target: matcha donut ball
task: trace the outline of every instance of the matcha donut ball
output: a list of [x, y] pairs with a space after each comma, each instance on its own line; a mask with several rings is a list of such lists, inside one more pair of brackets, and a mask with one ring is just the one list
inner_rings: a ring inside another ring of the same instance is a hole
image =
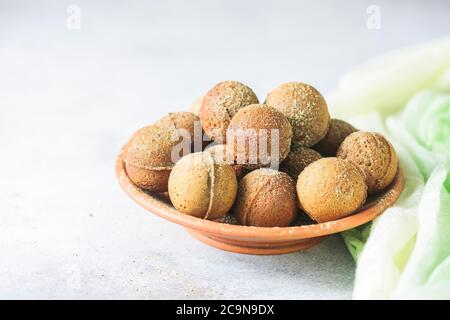
[[338, 149], [340, 145], [344, 140], [347, 136], [354, 132], [359, 131], [351, 125], [344, 121], [337, 119], [330, 119], [330, 126], [327, 133], [324, 138], [312, 147], [324, 157], [335, 157]]
[[372, 132], [363, 132], [361, 131], [352, 133], [343, 141], [338, 150], [337, 155], [338, 158], [349, 160], [359, 166], [366, 176], [366, 181], [369, 193], [376, 193], [386, 188], [393, 180], [396, 174], [398, 166], [398, 161], [396, 153], [392, 145], [381, 134]]
[[307, 147], [312, 146], [321, 140], [326, 134], [328, 130], [330, 118], [327, 105], [322, 95], [313, 87], [307, 84], [298, 82], [290, 82], [281, 85], [268, 94], [265, 103], [275, 108], [284, 114], [288, 118], [293, 130], [293, 136], [292, 143]]
[[175, 112], [173, 113], [169, 113], [165, 116], [158, 120], [155, 125], [171, 129], [184, 129], [189, 133], [191, 141], [192, 146], [191, 151], [202, 151], [204, 143], [203, 140], [203, 130], [201, 126], [200, 120], [198, 116], [191, 112]]
[[227, 214], [221, 218], [214, 220], [215, 222], [227, 224], [234, 225], [239, 225], [239, 222], [237, 220], [234, 216], [230, 214]]
[[231, 120], [238, 111], [244, 107], [253, 104], [259, 103], [258, 99], [252, 89], [242, 83], [235, 81], [225, 81], [219, 83], [206, 93], [202, 100], [202, 104], [200, 110], [200, 117], [202, 126], [204, 130], [212, 140], [218, 140], [225, 142], [227, 129]]
[[315, 221], [320, 223], [335, 220], [346, 217], [353, 213], [364, 204], [367, 196], [367, 187], [364, 174], [356, 165], [349, 161], [336, 158], [322, 158], [309, 165], [300, 174], [297, 181], [297, 192], [300, 205], [305, 212]]
[[200, 118], [191, 112], [175, 112], [173, 113], [169, 113], [165, 116], [158, 120], [155, 125], [162, 127], [173, 129], [186, 129], [190, 134], [193, 142], [194, 136], [195, 125], [200, 123]]
[[295, 182], [286, 173], [267, 168], [263, 168], [251, 172], [244, 177], [239, 183], [238, 195], [233, 210], [235, 216], [241, 225], [245, 226], [268, 227], [284, 227], [288, 226], [292, 223], [296, 216], [298, 209], [296, 201]]
[[135, 133], [130, 140], [127, 147], [124, 158], [125, 168], [128, 176], [138, 187], [155, 192], [162, 192], [167, 190], [169, 176], [174, 164], [172, 160], [172, 149], [178, 144], [180, 140], [176, 138], [176, 130], [153, 125], [142, 128]]
[[[279, 163], [284, 160], [289, 152], [291, 144], [292, 130], [290, 123], [283, 114], [270, 106], [259, 104], [254, 104], [239, 110], [230, 122], [227, 133], [230, 140], [227, 144], [232, 146], [236, 162], [254, 168], [269, 166], [275, 163]], [[276, 148], [272, 151], [272, 145]]]
[[300, 173], [310, 164], [322, 157], [318, 152], [312, 149], [300, 146], [296, 146], [291, 149], [286, 158], [280, 165], [280, 170], [286, 173], [290, 176], [296, 181]]
[[182, 158], [173, 168], [169, 178], [168, 189], [170, 198], [172, 203], [177, 210], [188, 215], [209, 220], [215, 220], [223, 217], [233, 205], [237, 191], [237, 181], [235, 173], [232, 167], [228, 164], [218, 161], [207, 152], [200, 152], [190, 154]]

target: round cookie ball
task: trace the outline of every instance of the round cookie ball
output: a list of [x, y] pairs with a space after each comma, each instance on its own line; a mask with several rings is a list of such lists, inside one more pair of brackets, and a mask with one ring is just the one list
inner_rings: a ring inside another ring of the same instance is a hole
[[312, 149], [304, 147], [298, 146], [293, 148], [288, 154], [285, 160], [281, 163], [280, 167], [280, 171], [282, 171], [286, 173], [290, 176], [296, 181], [299, 175], [307, 166], [315, 161], [316, 161], [323, 157], [316, 151]]
[[196, 99], [189, 108], [189, 111], [198, 116], [200, 115], [200, 111], [203, 100], [203, 96], [201, 96]]
[[343, 141], [338, 150], [337, 155], [338, 158], [349, 160], [359, 166], [365, 174], [369, 193], [375, 193], [384, 189], [392, 182], [396, 174], [398, 165], [398, 161], [396, 153], [393, 147], [381, 134], [370, 132], [360, 132], [352, 133]]
[[189, 133], [192, 145], [192, 151], [202, 151], [203, 147], [203, 132], [199, 117], [191, 112], [175, 112], [173, 113], [169, 113], [156, 122], [155, 125], [162, 127], [173, 129], [185, 129]]
[[331, 119], [329, 128], [327, 133], [323, 139], [313, 146], [313, 149], [319, 152], [322, 156], [327, 157], [335, 157], [338, 149], [340, 145], [344, 140], [347, 136], [354, 132], [359, 131], [351, 125], [344, 121], [337, 119]]
[[[286, 157], [290, 150], [292, 134], [292, 129], [290, 124], [286, 117], [280, 112], [270, 106], [259, 104], [255, 104], [246, 107], [238, 111], [229, 124], [227, 135], [228, 145], [232, 146], [236, 163], [240, 164], [249, 165], [252, 167], [259, 167], [275, 165], [279, 165]], [[276, 147], [272, 150], [272, 146]]]
[[308, 147], [312, 146], [321, 140], [326, 134], [328, 130], [330, 118], [327, 105], [322, 95], [313, 87], [305, 83], [293, 82], [289, 82], [281, 85], [269, 93], [266, 99], [265, 103], [277, 109], [287, 117], [292, 126], [293, 132], [293, 144], [297, 144], [303, 146]]
[[235, 216], [239, 223], [246, 226], [269, 227], [284, 227], [288, 226], [292, 223], [296, 216], [298, 209], [296, 201], [295, 182], [286, 173], [267, 168], [263, 168], [254, 171], [246, 175], [239, 183], [238, 193], [233, 211]]
[[367, 188], [363, 172], [354, 164], [348, 161], [336, 158], [323, 158], [316, 161], [305, 168], [298, 178], [297, 183], [297, 192], [300, 205], [305, 212], [314, 220], [320, 223], [339, 219], [350, 215], [363, 205], [367, 196]]
[[253, 91], [248, 86], [236, 81], [225, 81], [219, 83], [210, 90], [206, 94], [203, 98], [202, 104], [200, 110], [200, 117], [202, 126], [204, 130], [212, 140], [218, 140], [224, 142], [226, 138], [226, 131], [231, 120], [238, 111], [244, 107], [253, 104], [259, 103], [258, 99]]
[[237, 191], [237, 181], [235, 173], [232, 167], [228, 164], [220, 162], [213, 158], [209, 152], [200, 152], [187, 155], [180, 160], [173, 168], [169, 178], [169, 196], [175, 208], [181, 212], [196, 217], [210, 220], [214, 220], [223, 217], [233, 205]]
[[126, 172], [129, 178], [139, 187], [154, 192], [162, 192], [167, 190], [169, 176], [174, 164], [172, 160], [172, 149], [180, 142], [176, 137], [176, 133], [175, 129], [170, 129], [153, 125], [142, 128], [135, 133], [128, 144], [124, 158]]
[[175, 112], [173, 113], [169, 113], [165, 116], [158, 120], [155, 125], [167, 128], [174, 129], [186, 129], [190, 134], [193, 139], [194, 135], [195, 125], [200, 123], [200, 118], [191, 112]]
[[236, 164], [235, 164], [233, 151], [224, 144], [218, 144], [220, 145], [215, 145], [208, 147], [207, 147], [205, 151], [210, 153], [213, 157], [217, 159], [217, 161], [230, 164], [234, 170], [236, 175], [236, 177], [238, 180], [242, 178], [247, 171], [244, 165]]

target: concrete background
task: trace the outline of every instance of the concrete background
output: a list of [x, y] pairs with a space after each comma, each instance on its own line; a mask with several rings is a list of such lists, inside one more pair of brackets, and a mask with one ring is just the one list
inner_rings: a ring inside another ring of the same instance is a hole
[[[250, 85], [263, 101], [268, 90], [283, 82], [295, 80], [311, 83], [325, 94], [331, 91], [344, 70], [388, 50], [449, 35], [449, 1], [178, 1], [74, 1], [0, 1], [0, 298], [125, 298], [188, 298], [275, 298], [299, 299], [350, 298], [355, 265], [339, 236], [332, 237], [310, 251], [282, 256], [261, 257], [237, 255], [210, 248], [192, 239], [182, 228], [149, 214], [127, 198], [116, 183], [113, 169], [115, 155], [131, 133], [138, 128], [151, 123], [169, 111], [186, 109], [192, 101], [220, 80], [235, 79]], [[381, 29], [367, 28], [367, 8], [374, 3], [381, 9]], [[70, 4], [81, 10], [80, 29], [73, 29], [73, 13], [67, 13]]]

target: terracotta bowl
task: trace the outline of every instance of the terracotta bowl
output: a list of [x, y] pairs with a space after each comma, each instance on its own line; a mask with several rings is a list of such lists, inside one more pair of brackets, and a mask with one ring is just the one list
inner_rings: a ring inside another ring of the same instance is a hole
[[[134, 185], [127, 175], [123, 161], [124, 147], [117, 157], [115, 170], [119, 182], [124, 191], [136, 202], [145, 209], [163, 218], [183, 226], [197, 239], [209, 245], [220, 249], [237, 253], [261, 255], [268, 255], [289, 253], [307, 249], [317, 244], [326, 236], [354, 228], [370, 221], [382, 213], [398, 199], [404, 187], [404, 178], [400, 167], [393, 182], [385, 191], [369, 198], [364, 207], [349, 217], [329, 222], [317, 224], [309, 220], [308, 224], [288, 227], [275, 227], [271, 228], [253, 227], [234, 225], [206, 220], [186, 215], [177, 211], [172, 205], [167, 193], [153, 194], [145, 191]], [[300, 221], [296, 224], [304, 224], [304, 221]]]

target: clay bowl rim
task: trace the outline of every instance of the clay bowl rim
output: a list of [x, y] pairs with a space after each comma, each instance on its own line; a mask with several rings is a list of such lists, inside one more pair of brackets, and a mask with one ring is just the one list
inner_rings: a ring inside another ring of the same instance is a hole
[[347, 217], [329, 222], [298, 226], [282, 227], [258, 227], [234, 225], [217, 222], [194, 217], [179, 212], [174, 208], [163, 208], [163, 201], [139, 188], [128, 178], [123, 159], [126, 146], [124, 146], [119, 153], [116, 160], [115, 170], [118, 181], [124, 191], [136, 202], [145, 209], [165, 219], [190, 229], [193, 229], [205, 234], [210, 234], [216, 237], [220, 237], [253, 241], [267, 241], [280, 242], [306, 239], [325, 236], [345, 231], [359, 226], [372, 220], [381, 214], [398, 199], [404, 187], [404, 178], [402, 170], [399, 165], [395, 178], [392, 183], [381, 193], [364, 206], [357, 212]]

